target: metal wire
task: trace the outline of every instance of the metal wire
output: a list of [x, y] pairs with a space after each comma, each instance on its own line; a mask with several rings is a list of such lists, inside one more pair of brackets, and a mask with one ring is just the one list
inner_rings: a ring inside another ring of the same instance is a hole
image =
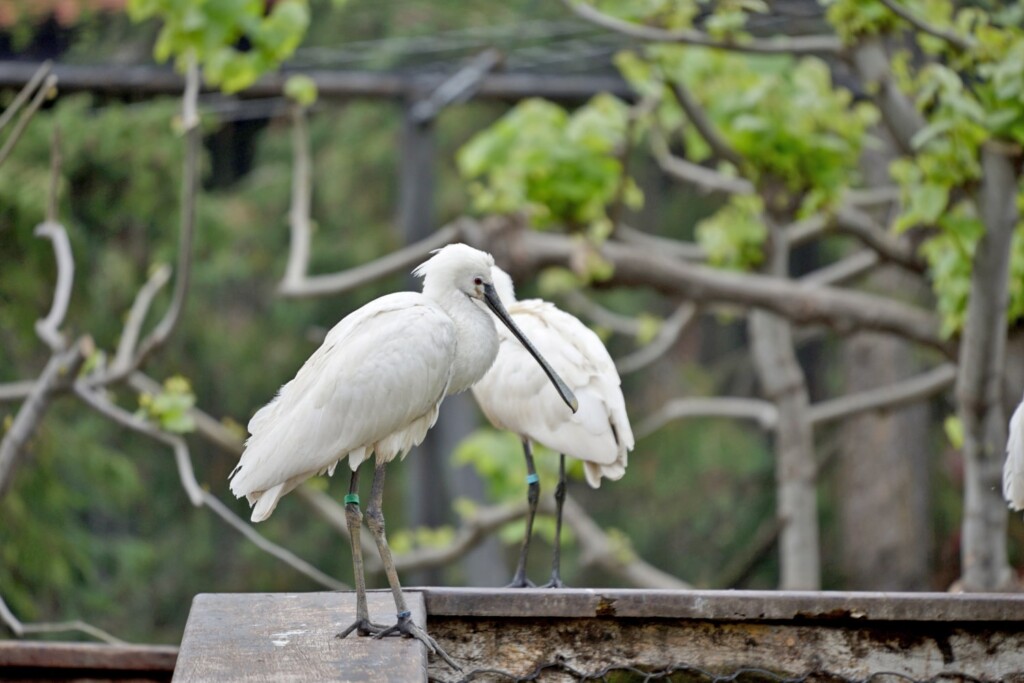
[[898, 681], [902, 683], [940, 683], [944, 681], [956, 681], [968, 683], [986, 683], [983, 679], [957, 672], [944, 672], [928, 678], [920, 679], [900, 672], [886, 671], [875, 672], [863, 678], [853, 678], [824, 670], [814, 670], [798, 676], [785, 675], [758, 667], [742, 667], [729, 674], [716, 674], [694, 665], [680, 664], [658, 669], [650, 670], [624, 664], [618, 665], [614, 664], [592, 672], [581, 671], [572, 666], [562, 657], [557, 657], [554, 661], [538, 665], [531, 673], [522, 675], [498, 669], [484, 668], [466, 672], [455, 678], [444, 678], [432, 676], [428, 680], [438, 683], [469, 683], [473, 681], [487, 681], [521, 683], [540, 680], [543, 675], [560, 674], [567, 675], [578, 681], [609, 681], [609, 677], [614, 676], [614, 682], [672, 680], [675, 675], [690, 683], [751, 683], [755, 681], [773, 683], [881, 683], [885, 681]]

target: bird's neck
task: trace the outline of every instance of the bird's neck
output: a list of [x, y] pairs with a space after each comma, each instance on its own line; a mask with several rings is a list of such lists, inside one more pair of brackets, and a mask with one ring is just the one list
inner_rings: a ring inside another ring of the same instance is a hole
[[498, 338], [494, 323], [489, 315], [463, 292], [453, 291], [438, 297], [432, 297], [441, 306], [454, 322], [457, 336], [457, 349], [448, 393], [453, 394], [466, 390], [478, 381], [488, 370], [496, 357], [498, 348]]

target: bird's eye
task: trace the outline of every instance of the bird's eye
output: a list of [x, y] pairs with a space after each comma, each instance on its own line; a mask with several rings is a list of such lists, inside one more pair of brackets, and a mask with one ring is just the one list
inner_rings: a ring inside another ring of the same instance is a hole
[[477, 278], [474, 278], [474, 284], [478, 286], [483, 284], [483, 279], [479, 277], [475, 277]]

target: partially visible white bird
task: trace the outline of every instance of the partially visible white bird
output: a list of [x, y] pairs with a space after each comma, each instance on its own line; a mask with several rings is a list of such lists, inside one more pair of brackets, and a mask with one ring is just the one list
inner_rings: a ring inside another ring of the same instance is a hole
[[[486, 372], [497, 354], [499, 340], [492, 317], [473, 301], [481, 301], [519, 338], [550, 378], [565, 403], [575, 410], [576, 398], [511, 321], [493, 287], [491, 255], [457, 243], [440, 249], [413, 273], [424, 278], [422, 293], [404, 292], [382, 296], [345, 317], [328, 334], [324, 342], [269, 404], [258, 410], [248, 425], [251, 436], [231, 478], [231, 491], [238, 497], [245, 496], [253, 507], [252, 520], [258, 523], [271, 515], [281, 497], [314, 475], [333, 472], [339, 461], [347, 458], [352, 472], [345, 508], [351, 538], [357, 598], [356, 621], [338, 637], [352, 632], [379, 637], [395, 633], [418, 638], [457, 669], [440, 647], [411, 621], [384, 532], [381, 504], [386, 464], [421, 442], [435, 421], [444, 396], [466, 390]], [[361, 520], [358, 495], [358, 466], [373, 453], [376, 459], [366, 523], [375, 539], [398, 609], [397, 625], [387, 628], [369, 622], [359, 536]], [[553, 419], [565, 419], [571, 414], [561, 405]]]
[[575, 317], [540, 299], [516, 301], [511, 277], [495, 266], [492, 270], [495, 288], [512, 318], [550, 362], [555, 371], [567, 381], [579, 400], [579, 408], [569, 420], [559, 415], [559, 394], [546, 386], [546, 378], [533, 364], [525, 363], [524, 349], [504, 330], [498, 330], [501, 341], [497, 357], [487, 374], [471, 389], [483, 412], [495, 427], [516, 433], [522, 439], [527, 468], [529, 512], [523, 546], [511, 587], [524, 587], [531, 584], [526, 577], [526, 563], [539, 494], [539, 482], [535, 470], [531, 441], [540, 443], [560, 453], [560, 476], [555, 495], [557, 513], [555, 543], [550, 586], [561, 587], [560, 566], [560, 537], [562, 508], [565, 497], [565, 455], [583, 460], [587, 482], [594, 488], [598, 488], [603, 476], [616, 481], [624, 475], [630, 450], [634, 447], [634, 439], [621, 389], [621, 381], [610, 356], [598, 336]]
[[1007, 456], [1003, 471], [1003, 491], [1004, 497], [1012, 509], [1017, 511], [1024, 510], [1024, 400], [1015, 410], [1009, 422], [1009, 436], [1007, 446]]

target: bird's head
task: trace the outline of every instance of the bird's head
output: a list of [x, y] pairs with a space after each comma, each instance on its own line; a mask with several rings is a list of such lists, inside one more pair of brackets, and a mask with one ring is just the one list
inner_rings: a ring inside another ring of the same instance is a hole
[[499, 269], [496, 269], [491, 255], [462, 244], [453, 244], [434, 251], [432, 257], [414, 270], [413, 274], [424, 278], [423, 289], [424, 294], [439, 301], [446, 299], [453, 292], [460, 292], [483, 303], [519, 340], [540, 365], [551, 380], [565, 402], [574, 413], [578, 407], [578, 402], [572, 391], [550, 366], [514, 322], [503, 304], [495, 287], [495, 270], [507, 279], [507, 287], [511, 291], [511, 279]]
[[433, 293], [440, 294], [453, 291], [459, 291], [474, 299], [485, 300], [487, 289], [493, 289], [492, 268], [494, 264], [493, 257], [489, 254], [460, 243], [449, 245], [434, 251], [432, 257], [417, 267], [412, 273], [416, 276], [424, 278], [423, 291], [428, 294]]

